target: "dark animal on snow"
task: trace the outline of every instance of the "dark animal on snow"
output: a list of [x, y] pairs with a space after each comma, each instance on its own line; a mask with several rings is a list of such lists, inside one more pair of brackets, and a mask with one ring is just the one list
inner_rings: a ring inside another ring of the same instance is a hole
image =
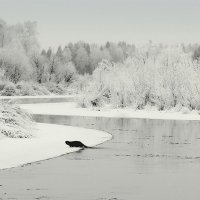
[[71, 147], [75, 147], [84, 148], [89, 148], [81, 142], [79, 141], [65, 141], [66, 144]]

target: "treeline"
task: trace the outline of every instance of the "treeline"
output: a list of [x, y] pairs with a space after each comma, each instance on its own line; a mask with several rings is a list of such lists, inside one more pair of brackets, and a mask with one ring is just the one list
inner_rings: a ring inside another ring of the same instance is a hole
[[[91, 75], [98, 65], [102, 60], [105, 60], [116, 63], [120, 63], [124, 62], [127, 58], [131, 57], [135, 57], [138, 53], [138, 51], [146, 51], [146, 55], [151, 54], [153, 49], [158, 52], [162, 51], [164, 49], [169, 48], [169, 46], [160, 44], [155, 46], [151, 41], [147, 44], [142, 47], [138, 48], [134, 45], [127, 44], [126, 42], [113, 43], [108, 41], [105, 45], [90, 44], [80, 41], [76, 43], [70, 43], [63, 48], [60, 45], [54, 53], [51, 48], [47, 49], [48, 50], [43, 49], [41, 54], [45, 59], [50, 60], [56, 60], [64, 65], [70, 62], [74, 66], [77, 73], [82, 74], [87, 73]], [[194, 60], [198, 60], [200, 56], [200, 46], [197, 44], [190, 44], [188, 45], [183, 44], [179, 45], [170, 46], [174, 48], [180, 47], [184, 53], [190, 53]]]
[[128, 57], [133, 55], [135, 50], [135, 46], [127, 44], [124, 42], [120, 42], [117, 44], [112, 42], [108, 42], [104, 45], [90, 44], [84, 42], [70, 43], [63, 48], [59, 47], [55, 52], [50, 48], [46, 50], [41, 50], [37, 37], [37, 24], [34, 22], [26, 22], [22, 24], [9, 25], [4, 21], [0, 19], [0, 62], [1, 78], [5, 78], [16, 84], [18, 82], [24, 80], [31, 80], [36, 81], [39, 83], [51, 82], [60, 83], [66, 83], [71, 81], [75, 74], [84, 74], [86, 73], [91, 74], [100, 62], [105, 59], [112, 62], [123, 62]]
[[[100, 62], [104, 60], [115, 63], [123, 63], [128, 57], [137, 58], [140, 53], [141, 52], [148, 57], [152, 52], [157, 53], [169, 47], [161, 44], [159, 45], [155, 45], [151, 42], [141, 47], [137, 47], [134, 45], [123, 42], [116, 43], [108, 42], [104, 45], [90, 44], [84, 42], [70, 43], [63, 48], [60, 46], [55, 52], [50, 48], [45, 50], [41, 50], [37, 36], [38, 33], [37, 28], [37, 24], [34, 22], [29, 22], [13, 25], [9, 25], [4, 21], [0, 19], [0, 80], [7, 80], [12, 82], [15, 84], [21, 81], [33, 81], [40, 84], [45, 83], [52, 82], [56, 84], [60, 84], [71, 83], [78, 74], [92, 74]], [[200, 56], [200, 48], [198, 44], [190, 45], [183, 45], [179, 45], [185, 53], [190, 54], [194, 60], [198, 60]]]
[[112, 42], [108, 42], [104, 45], [91, 44], [80, 41], [76, 43], [70, 43], [63, 48], [60, 45], [55, 53], [54, 53], [50, 47], [48, 50], [42, 50], [41, 55], [45, 57], [45, 58], [49, 60], [53, 60], [57, 59], [57, 62], [62, 62], [60, 63], [65, 64], [71, 62], [72, 62], [75, 67], [76, 71], [81, 74], [86, 74], [84, 73], [92, 74], [92, 73], [97, 66], [99, 62], [100, 62], [105, 59], [106, 60], [117, 63], [118, 62], [122, 62], [128, 57], [134, 55], [135, 49], [135, 45], [130, 45], [125, 42], [114, 43]]

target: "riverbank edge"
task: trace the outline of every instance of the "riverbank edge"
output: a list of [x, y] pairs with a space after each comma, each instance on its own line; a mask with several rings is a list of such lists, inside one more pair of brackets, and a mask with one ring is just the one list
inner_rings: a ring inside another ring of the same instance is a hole
[[27, 111], [32, 114], [49, 115], [73, 116], [92, 117], [96, 117], [117, 118], [131, 118], [140, 119], [171, 120], [175, 120], [196, 121], [200, 121], [200, 116], [197, 112], [191, 113], [185, 113], [169, 111], [165, 111], [145, 110], [141, 110], [127, 109], [129, 108], [124, 109], [120, 109], [98, 108], [100, 109], [82, 108], [78, 107], [77, 103], [75, 102], [67, 102], [63, 103], [54, 103], [32, 104], [21, 104], [20, 106]]
[[98, 145], [111, 139], [112, 139], [112, 135], [106, 132], [101, 131], [97, 130], [61, 125], [48, 124], [36, 123], [36, 128], [33, 132], [33, 138], [25, 139], [27, 138], [21, 139], [7, 138], [5, 137], [0, 140], [0, 149], [1, 153], [0, 160], [0, 170], [4, 170], [12, 168], [21, 167], [30, 164], [42, 161], [51, 159], [70, 153], [81, 150], [78, 148], [72, 148], [68, 147], [65, 143], [66, 140], [80, 140], [85, 144], [92, 147]]

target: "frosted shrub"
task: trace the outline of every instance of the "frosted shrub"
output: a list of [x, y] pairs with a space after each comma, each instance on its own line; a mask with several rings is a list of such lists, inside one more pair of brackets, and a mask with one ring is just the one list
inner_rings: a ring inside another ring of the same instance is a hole
[[65, 86], [61, 84], [57, 84], [52, 82], [48, 82], [44, 84], [43, 84], [47, 89], [50, 93], [57, 94], [62, 95], [60, 94], [65, 94], [67, 91], [65, 87], [63, 87]]
[[130, 106], [137, 109], [143, 109], [146, 105], [155, 106], [160, 110], [169, 109], [176, 107], [186, 107], [190, 109], [200, 109], [200, 67], [198, 63], [192, 60], [191, 55], [182, 52], [182, 50], [178, 48], [167, 48], [160, 51], [154, 49], [148, 53], [138, 52], [132, 58], [128, 58], [124, 63], [113, 63], [103, 60], [98, 66], [92, 75], [92, 79], [86, 88], [83, 89], [82, 101], [82, 106], [101, 106], [106, 102], [111, 104], [115, 107], [125, 107]]
[[22, 82], [17, 83], [16, 87], [18, 91], [17, 90], [17, 95], [24, 96], [28, 96], [45, 95], [49, 95], [50, 93], [45, 87], [36, 83], [32, 82], [28, 82], [20, 81]]
[[50, 95], [51, 94], [44, 85], [36, 84], [32, 83], [32, 86], [34, 91], [36, 95]]
[[0, 82], [0, 95], [3, 96], [28, 96], [45, 95], [50, 95], [51, 93], [47, 90], [45, 86], [39, 84], [34, 82], [29, 82], [21, 81], [19, 82], [15, 85], [14, 83], [7, 81], [4, 81]]
[[[109, 98], [109, 88], [105, 86], [108, 84], [107, 76], [108, 77], [105, 72], [106, 71], [108, 75], [109, 73], [109, 72], [112, 68], [112, 64], [109, 62], [105, 60], [99, 64], [98, 68], [94, 71], [93, 78], [92, 80], [84, 78], [87, 77], [85, 76], [81, 83], [82, 83], [81, 88], [82, 92], [78, 100], [78, 103], [83, 107], [88, 107], [92, 106], [96, 107], [103, 106], [105, 98]], [[92, 81], [93, 79], [94, 81], [94, 82]]]
[[8, 137], [15, 138], [27, 138], [31, 137], [31, 128], [33, 124], [31, 118], [31, 116], [17, 106], [17, 105], [0, 102], [0, 133]]
[[8, 82], [8, 83], [4, 85], [3, 90], [0, 92], [1, 96], [12, 96], [16, 95], [16, 88], [14, 84], [10, 82]]
[[2, 91], [5, 87], [7, 85], [12, 84], [12, 83], [8, 81], [4, 81], [0, 79], [1, 80], [0, 83], [0, 91]]
[[82, 107], [100, 107], [104, 105], [104, 104], [107, 100], [108, 90], [107, 92], [106, 88], [99, 88], [99, 86], [92, 83], [88, 87], [84, 89], [82, 93], [79, 97], [78, 100], [78, 104]]
[[155, 79], [156, 81], [154, 97], [157, 105], [160, 103], [163, 105], [163, 108], [169, 108], [174, 107], [178, 104], [195, 109], [198, 105], [200, 101], [200, 95], [199, 91], [200, 87], [199, 75], [200, 75], [198, 68], [188, 55], [186, 54], [175, 52], [171, 52], [170, 54], [166, 54], [162, 55], [160, 62], [159, 60], [160, 66], [158, 69], [159, 75], [160, 78]]
[[77, 76], [76, 81], [74, 81], [71, 85], [71, 87], [73, 87], [75, 91], [79, 92], [77, 93], [84, 91], [87, 87], [88, 89], [88, 87], [92, 81], [92, 79], [91, 75], [87, 74], [83, 74], [85, 75], [81, 75]]
[[19, 95], [24, 96], [28, 95], [31, 96], [35, 95], [34, 91], [30, 84], [29, 83], [21, 82], [17, 84], [16, 87], [17, 88], [19, 92], [18, 93]]

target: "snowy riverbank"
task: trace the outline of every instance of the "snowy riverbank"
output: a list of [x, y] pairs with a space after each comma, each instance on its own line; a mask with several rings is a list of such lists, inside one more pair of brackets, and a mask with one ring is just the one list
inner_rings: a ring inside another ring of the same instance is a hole
[[33, 138], [25, 139], [17, 139], [4, 137], [0, 137], [0, 153], [1, 151], [0, 160], [0, 169], [9, 168], [18, 166], [29, 163], [56, 157], [61, 155], [79, 150], [79, 148], [70, 148], [65, 144], [65, 140], [80, 140], [85, 144], [89, 146], [94, 146], [106, 141], [107, 140], [111, 139], [111, 135], [107, 133], [100, 131], [74, 127], [58, 125], [46, 124], [42, 124], [38, 123], [36, 128], [33, 132]]
[[48, 103], [65, 102], [69, 102], [74, 101], [74, 100], [76, 96], [72, 95], [47, 95], [45, 96], [0, 96], [0, 100], [3, 101], [10, 101], [15, 103], [22, 104], [44, 103]]
[[63, 103], [59, 103], [29, 104], [20, 105], [22, 108], [33, 114], [57, 115], [76, 116], [86, 116], [95, 117], [126, 118], [134, 118], [149, 119], [153, 119], [174, 120], [200, 120], [200, 116], [197, 112], [193, 112], [185, 114], [180, 112], [170, 111], [163, 111], [145, 110], [123, 109], [116, 109], [102, 108], [99, 110], [93, 110], [90, 108], [81, 108], [74, 102], [67, 102]]
[[75, 96], [73, 95], [42, 95], [38, 96], [38, 95], [36, 96], [0, 96], [0, 100], [8, 99], [12, 100], [13, 99], [49, 99], [62, 98], [60, 99], [65, 98], [75, 98]]

